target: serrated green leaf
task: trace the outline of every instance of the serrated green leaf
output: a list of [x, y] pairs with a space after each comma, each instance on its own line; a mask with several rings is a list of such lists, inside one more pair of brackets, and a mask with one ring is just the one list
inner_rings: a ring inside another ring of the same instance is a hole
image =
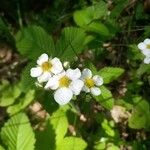
[[6, 85], [1, 85], [0, 90], [0, 106], [4, 106], [2, 107], [7, 106], [8, 106], [14, 103], [17, 98], [18, 98], [21, 93], [21, 91], [18, 85], [16, 84], [17, 85], [12, 85], [8, 83], [6, 83], [2, 82]]
[[64, 60], [72, 60], [72, 58], [79, 54], [80, 53], [81, 53], [84, 47], [85, 35], [84, 31], [81, 29], [73, 27], [68, 27], [66, 28], [62, 31], [62, 33], [60, 39], [57, 41], [56, 46], [56, 52], [57, 56]]
[[114, 80], [115, 80], [124, 73], [124, 69], [116, 67], [106, 67], [102, 69], [98, 72], [99, 75], [103, 77], [104, 83], [107, 83], [105, 84], [112, 82]]
[[24, 113], [20, 113], [10, 118], [5, 124], [1, 131], [1, 137], [4, 143], [7, 147], [8, 150], [34, 150], [34, 145], [35, 141], [34, 134], [29, 121], [28, 117]]
[[150, 113], [150, 107], [148, 102], [144, 100], [141, 99], [139, 102], [138, 101], [136, 105], [135, 103], [135, 108], [134, 106], [132, 114], [128, 121], [129, 125], [129, 127], [136, 129], [141, 129], [143, 128], [150, 129], [150, 117], [149, 119]]
[[46, 33], [44, 29], [38, 26], [30, 26], [26, 28], [24, 28], [20, 31], [18, 33], [16, 37], [16, 45], [19, 52], [24, 56], [25, 56], [30, 59], [35, 60], [43, 53], [47, 53], [50, 57], [51, 56], [54, 54], [55, 49], [53, 40], [51, 36]]
[[30, 92], [29, 90], [27, 94], [26, 92], [26, 95], [24, 97], [20, 98], [18, 103], [8, 107], [7, 110], [7, 112], [11, 115], [12, 115], [19, 112], [20, 111], [26, 108], [34, 99], [34, 95], [35, 91], [34, 90], [30, 90]]
[[73, 137], [67, 137], [63, 139], [59, 144], [56, 149], [57, 150], [85, 150], [85, 149], [87, 146], [86, 142], [81, 138]]
[[105, 86], [101, 86], [100, 88], [101, 92], [101, 95], [97, 96], [95, 96], [95, 98], [101, 105], [107, 109], [110, 109], [108, 110], [112, 109], [112, 108], [114, 104], [114, 99], [110, 90], [108, 90]]
[[67, 131], [68, 125], [68, 121], [66, 115], [66, 111], [62, 108], [59, 109], [55, 112], [53, 113], [49, 120], [51, 125], [52, 125], [53, 128], [55, 132], [56, 138], [55, 136], [56, 145], [58, 145], [58, 144], [64, 137]]

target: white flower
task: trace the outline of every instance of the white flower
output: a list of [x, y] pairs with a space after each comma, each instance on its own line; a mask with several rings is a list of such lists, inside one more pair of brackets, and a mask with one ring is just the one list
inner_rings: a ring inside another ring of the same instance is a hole
[[49, 59], [48, 55], [47, 54], [43, 54], [38, 58], [37, 62], [37, 66], [33, 68], [31, 68], [30, 73], [31, 76], [33, 77], [37, 77], [38, 82], [40, 83], [48, 81], [48, 80], [52, 75], [53, 74], [57, 74], [61, 72], [62, 70], [63, 72], [63, 68], [62, 64], [58, 58]]
[[144, 42], [139, 43], [138, 46], [138, 47], [145, 56], [149, 56], [150, 58], [150, 39], [145, 39]]
[[88, 93], [90, 92], [94, 95], [97, 96], [101, 94], [101, 92], [99, 88], [96, 86], [101, 86], [103, 84], [103, 80], [100, 76], [96, 75], [92, 77], [92, 73], [91, 70], [86, 68], [86, 70], [85, 68], [82, 72], [81, 79], [83, 80], [84, 84], [83, 88], [82, 90]]
[[145, 65], [146, 64], [150, 64], [150, 57], [148, 57], [146, 56], [144, 60]]
[[45, 87], [45, 89], [49, 89], [56, 90], [54, 93], [54, 98], [57, 103], [61, 105], [65, 105], [66, 104], [72, 99], [73, 95], [79, 95], [81, 91], [84, 84], [82, 80], [80, 80], [81, 74], [80, 70], [78, 68], [76, 69], [68, 69], [67, 71], [63, 71], [63, 72], [50, 78]]

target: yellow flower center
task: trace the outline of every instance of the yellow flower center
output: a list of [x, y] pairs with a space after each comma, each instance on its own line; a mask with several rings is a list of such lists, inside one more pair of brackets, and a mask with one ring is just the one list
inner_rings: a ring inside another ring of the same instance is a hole
[[63, 76], [63, 77], [59, 79], [59, 86], [62, 87], [69, 87], [69, 86], [71, 82], [71, 81], [67, 76]]
[[85, 80], [85, 85], [90, 88], [94, 86], [94, 80], [90, 78], [86, 79]]
[[51, 63], [47, 61], [48, 62], [44, 62], [41, 66], [44, 72], [45, 71], [50, 71], [51, 67], [52, 69], [52, 64]]
[[149, 45], [148, 43], [147, 48], [150, 49], [150, 44]]

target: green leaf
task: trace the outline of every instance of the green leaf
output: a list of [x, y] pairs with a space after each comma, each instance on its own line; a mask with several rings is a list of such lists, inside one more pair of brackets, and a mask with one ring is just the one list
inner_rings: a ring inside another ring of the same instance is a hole
[[87, 27], [86, 25], [86, 31], [88, 31], [93, 32], [98, 34], [98, 35], [103, 37], [103, 36], [107, 37], [105, 36], [109, 36], [109, 31], [107, 27], [103, 24], [99, 22], [94, 22], [90, 23]]
[[63, 139], [60, 143], [56, 149], [57, 150], [67, 150], [69, 147], [69, 150], [85, 150], [85, 149], [87, 146], [86, 142], [82, 139], [81, 138], [73, 137], [67, 137]]
[[24, 97], [20, 98], [18, 103], [8, 107], [7, 110], [7, 112], [11, 115], [12, 115], [19, 112], [20, 111], [26, 108], [34, 99], [34, 95], [35, 91], [34, 90], [30, 90]]
[[148, 102], [144, 100], [140, 99], [142, 100], [140, 100], [136, 103], [131, 116], [128, 121], [129, 127], [136, 129], [141, 129], [143, 128], [150, 129], [150, 117], [149, 119], [150, 113], [150, 107]]
[[94, 19], [98, 19], [106, 15], [108, 10], [107, 7], [107, 3], [103, 1], [102, 1], [98, 2], [98, 3], [94, 5]]
[[25, 56], [30, 59], [36, 60], [42, 53], [46, 53], [50, 56], [53, 55], [55, 49], [53, 40], [51, 36], [46, 33], [44, 29], [38, 26], [30, 26], [26, 28], [24, 28], [20, 31], [18, 33], [16, 37], [16, 45], [19, 52], [24, 56]]
[[110, 109], [108, 110], [112, 109], [112, 108], [114, 104], [114, 99], [110, 90], [108, 90], [105, 86], [101, 86], [100, 88], [101, 92], [101, 95], [97, 96], [95, 96], [95, 98], [101, 105], [107, 109]]
[[1, 131], [1, 137], [4, 143], [8, 148], [8, 150], [34, 150], [34, 145], [35, 141], [34, 134], [29, 121], [28, 117], [24, 113], [20, 113], [10, 118], [5, 124]]
[[50, 124], [51, 124], [55, 132], [56, 138], [55, 136], [56, 145], [63, 139], [67, 131], [68, 125], [68, 121], [66, 116], [66, 112], [63, 108], [63, 107], [59, 109], [53, 113], [49, 120], [50, 120]]
[[73, 27], [68, 27], [66, 28], [62, 31], [62, 33], [60, 39], [57, 41], [56, 46], [56, 52], [57, 56], [61, 57], [61, 59], [66, 60], [72, 60], [72, 58], [76, 56], [80, 53], [81, 53], [84, 47], [85, 35], [84, 31], [81, 29]]
[[108, 148], [106, 149], [109, 150], [119, 150], [121, 149], [113, 144], [109, 144]]
[[95, 144], [94, 146], [94, 150], [104, 150], [106, 147], [106, 142], [104, 141], [105, 142], [100, 142]]
[[93, 18], [92, 12], [91, 14], [90, 11], [91, 13], [90, 9], [89, 7], [89, 9], [76, 11], [73, 15], [74, 18], [74, 22], [75, 21], [77, 25], [81, 26], [81, 27], [86, 25], [90, 23]]
[[9, 82], [5, 82], [5, 80], [2, 84], [1, 86], [0, 84], [0, 106], [8, 106], [14, 103], [17, 98], [18, 98], [21, 93], [21, 91], [18, 85], [17, 84], [15, 85], [10, 85], [10, 84]]
[[73, 15], [74, 20], [76, 23], [78, 25], [82, 27], [86, 26], [87, 25], [93, 21], [94, 19], [98, 19], [105, 15], [106, 15], [107, 9], [106, 3], [104, 2], [100, 2], [94, 5], [81, 10], [76, 11]]
[[118, 79], [118, 77], [122, 75], [124, 73], [124, 69], [116, 67], [106, 67], [102, 69], [98, 72], [99, 75], [103, 77], [104, 83], [107, 83], [105, 84], [112, 82], [114, 80]]

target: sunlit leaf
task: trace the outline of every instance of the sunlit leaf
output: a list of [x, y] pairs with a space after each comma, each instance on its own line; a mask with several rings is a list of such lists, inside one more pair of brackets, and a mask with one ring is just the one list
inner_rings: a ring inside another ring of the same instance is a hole
[[0, 87], [0, 106], [8, 106], [14, 103], [17, 98], [18, 98], [21, 93], [21, 91], [18, 85], [16, 84], [12, 85], [8, 82], [3, 82], [3, 83]]
[[56, 144], [58, 144], [64, 137], [67, 131], [68, 125], [68, 121], [66, 115], [66, 111], [62, 108], [59, 109], [53, 113], [49, 120], [51, 125], [52, 125], [53, 128], [55, 132], [56, 137], [55, 138]]
[[7, 112], [11, 115], [12, 115], [26, 108], [34, 99], [34, 95], [35, 91], [34, 90], [30, 90], [30, 91], [27, 92], [29, 93], [25, 93], [27, 94], [23, 97], [19, 98], [18, 102], [19, 101], [18, 103], [8, 107], [7, 110]]
[[81, 138], [73, 137], [67, 137], [65, 138], [61, 141], [56, 149], [57, 150], [65, 150], [63, 149], [68, 150], [85, 150], [85, 149], [87, 146], [86, 142]]
[[12, 117], [7, 121], [2, 129], [1, 133], [1, 137], [5, 145], [7, 146], [8, 150], [34, 150], [34, 145], [35, 141], [34, 134], [29, 121], [28, 117], [24, 113], [20, 113]]
[[121, 76], [124, 72], [124, 69], [116, 67], [106, 67], [102, 69], [98, 72], [99, 75], [103, 77], [104, 83], [109, 83], [113, 81], [114, 80], [118, 79], [120, 75]]

